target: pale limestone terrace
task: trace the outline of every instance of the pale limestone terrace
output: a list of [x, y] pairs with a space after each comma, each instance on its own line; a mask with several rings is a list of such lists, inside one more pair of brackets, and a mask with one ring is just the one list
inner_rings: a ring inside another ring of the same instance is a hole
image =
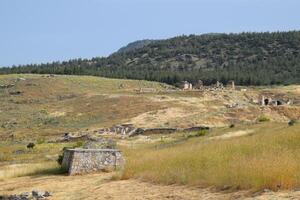
[[62, 163], [62, 167], [67, 170], [69, 175], [72, 175], [92, 172], [95, 171], [100, 171], [115, 170], [122, 167], [125, 162], [120, 150], [114, 149], [66, 149], [64, 152], [63, 162]]

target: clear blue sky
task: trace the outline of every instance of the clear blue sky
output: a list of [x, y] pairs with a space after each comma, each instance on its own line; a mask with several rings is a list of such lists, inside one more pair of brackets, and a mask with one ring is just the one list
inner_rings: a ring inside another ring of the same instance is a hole
[[162, 39], [184, 34], [198, 34], [216, 32], [271, 31], [277, 31], [300, 30], [300, 0], [0, 0], [0, 66], [47, 62], [81, 57], [88, 58], [99, 56], [106, 56], [132, 41], [143, 39]]

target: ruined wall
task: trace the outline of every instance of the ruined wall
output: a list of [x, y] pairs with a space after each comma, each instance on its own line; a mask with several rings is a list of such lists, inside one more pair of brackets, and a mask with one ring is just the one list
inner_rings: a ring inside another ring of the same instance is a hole
[[115, 149], [67, 149], [64, 153], [64, 159], [63, 157], [62, 167], [68, 171], [69, 175], [79, 174], [86, 173], [94, 171], [109, 170], [114, 170], [124, 165], [124, 159], [120, 151]]

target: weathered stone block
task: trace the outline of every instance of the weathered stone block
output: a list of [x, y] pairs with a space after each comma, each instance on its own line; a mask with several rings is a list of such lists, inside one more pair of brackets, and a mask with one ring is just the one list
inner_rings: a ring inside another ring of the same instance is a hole
[[62, 167], [68, 171], [69, 175], [79, 174], [86, 173], [94, 171], [113, 170], [123, 167], [125, 161], [122, 155], [120, 150], [114, 149], [66, 149], [64, 152], [64, 156], [62, 164]]

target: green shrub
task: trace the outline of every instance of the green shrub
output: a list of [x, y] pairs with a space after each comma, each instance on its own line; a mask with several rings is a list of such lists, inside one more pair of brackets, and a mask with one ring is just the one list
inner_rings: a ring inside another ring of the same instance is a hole
[[208, 131], [209, 130], [199, 130], [201, 131], [194, 132], [190, 134], [187, 136], [188, 138], [197, 137], [201, 137], [207, 135]]
[[45, 143], [45, 138], [38, 138], [36, 143], [38, 144], [42, 144]]
[[46, 125], [58, 125], [59, 124], [59, 120], [55, 118], [46, 118], [45, 120], [44, 118], [43, 124]]
[[201, 130], [196, 133], [196, 137], [199, 137], [207, 135], [208, 131], [206, 130]]
[[271, 120], [267, 117], [265, 116], [261, 116], [256, 120], [259, 122], [267, 122]]
[[296, 124], [297, 121], [294, 119], [293, 119], [289, 121], [288, 124], [290, 126], [294, 126], [292, 125]]
[[57, 161], [59, 165], [62, 165], [63, 157], [64, 157], [64, 153], [63, 153], [59, 155]]
[[234, 124], [230, 124], [229, 128], [234, 128], [236, 126]]
[[72, 147], [75, 148], [83, 147], [84, 143], [83, 141], [77, 141], [75, 145]]

